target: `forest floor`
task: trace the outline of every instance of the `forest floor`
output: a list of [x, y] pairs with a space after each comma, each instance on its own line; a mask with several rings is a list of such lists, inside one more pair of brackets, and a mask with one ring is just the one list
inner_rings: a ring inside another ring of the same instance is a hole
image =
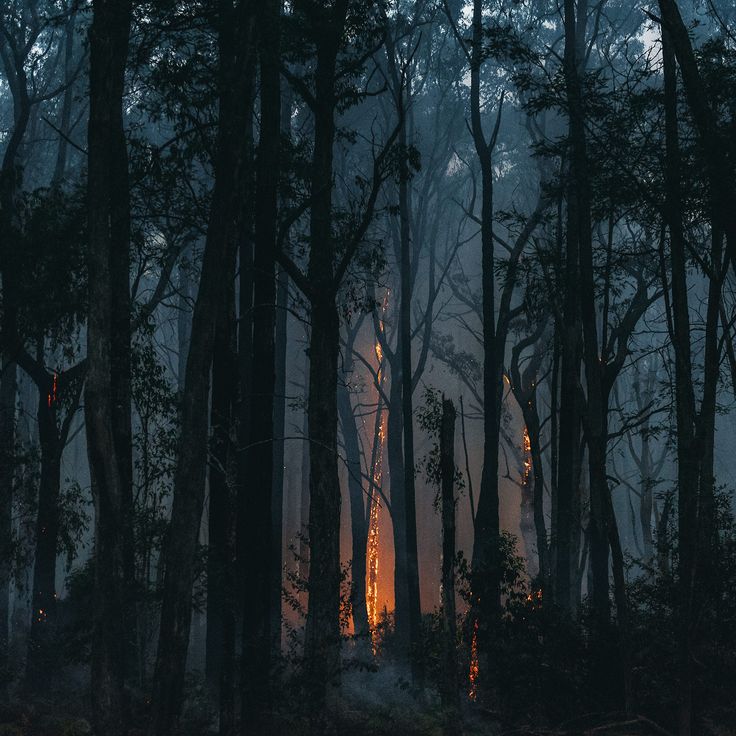
[[[470, 708], [465, 711], [461, 720], [447, 723], [433, 707], [400, 709], [390, 706], [377, 706], [369, 711], [341, 706], [333, 711], [325, 723], [316, 729], [305, 719], [282, 715], [268, 736], [330, 736], [339, 734], [349, 736], [673, 736], [670, 732], [643, 717], [628, 718], [616, 714], [588, 716], [553, 728], [537, 728], [527, 725], [502, 724], [494, 715]], [[65, 703], [35, 700], [31, 703], [0, 706], [0, 736], [93, 736], [85, 702], [69, 700]], [[180, 736], [214, 736], [217, 732], [215, 723], [203, 723], [200, 719], [184, 717]], [[144, 727], [132, 728], [128, 736], [144, 736]], [[736, 732], [723, 729], [709, 732], [723, 736], [733, 736]]]

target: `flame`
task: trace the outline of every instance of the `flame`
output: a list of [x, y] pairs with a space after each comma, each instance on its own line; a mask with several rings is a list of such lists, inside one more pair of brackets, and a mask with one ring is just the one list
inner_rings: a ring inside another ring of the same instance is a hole
[[[374, 454], [375, 462], [372, 472], [372, 485], [370, 490], [368, 544], [367, 555], [368, 559], [366, 589], [366, 603], [374, 653], [377, 647], [377, 632], [379, 621], [378, 589], [380, 528], [380, 498], [379, 491], [382, 481], [382, 462], [386, 428], [379, 395], [377, 445]], [[374, 348], [378, 364], [376, 376], [379, 388], [383, 385], [385, 376], [383, 368], [384, 354], [381, 342], [384, 330], [384, 317], [388, 306], [389, 290], [387, 290], [383, 300], [381, 314], [379, 320], [379, 328], [381, 332], [381, 339], [376, 340]]]
[[524, 468], [522, 478], [522, 482], [525, 486], [528, 483], [532, 464], [530, 455], [531, 451], [531, 447], [529, 434], [526, 426], [524, 429], [523, 438], [524, 464]]
[[527, 602], [531, 604], [535, 607], [541, 607], [542, 603], [543, 592], [541, 588], [536, 591], [532, 591], [528, 594], [526, 598]]
[[58, 401], [58, 373], [55, 371], [53, 375], [52, 386], [47, 396], [47, 403], [49, 408]]
[[477, 684], [479, 672], [478, 643], [477, 639], [478, 631], [478, 620], [476, 616], [474, 621], [471, 645], [469, 673], [469, 689], [468, 696], [471, 701], [477, 700]]

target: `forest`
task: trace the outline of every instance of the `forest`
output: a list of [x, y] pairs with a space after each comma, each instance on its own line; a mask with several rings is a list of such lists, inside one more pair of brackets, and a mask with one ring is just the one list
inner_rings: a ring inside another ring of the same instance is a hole
[[0, 736], [733, 736], [736, 732], [736, 467], [736, 278], [736, 4], [722, 0], [0, 0]]

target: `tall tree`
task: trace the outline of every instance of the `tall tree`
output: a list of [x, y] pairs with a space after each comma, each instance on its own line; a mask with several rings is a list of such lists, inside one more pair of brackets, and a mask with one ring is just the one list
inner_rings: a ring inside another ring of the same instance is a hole
[[127, 148], [123, 118], [123, 98], [132, 12], [132, 1], [95, 0], [90, 35], [90, 108], [88, 130], [88, 204], [89, 253], [88, 373], [85, 388], [85, 417], [89, 463], [95, 506], [95, 608], [92, 656], [92, 700], [96, 726], [102, 733], [124, 733], [126, 720], [125, 686], [132, 628], [130, 614], [133, 575], [130, 344], [131, 305], [129, 279], [130, 209]]
[[219, 70], [218, 75], [219, 117], [214, 186], [199, 288], [193, 314], [189, 352], [181, 401], [181, 420], [178, 459], [174, 480], [172, 514], [164, 555], [165, 574], [159, 641], [154, 679], [154, 714], [152, 728], [157, 736], [169, 734], [179, 716], [182, 702], [186, 658], [191, 622], [191, 597], [195, 574], [199, 531], [204, 498], [207, 451], [208, 400], [214, 339], [223, 283], [231, 275], [225, 272], [235, 246], [239, 208], [248, 169], [245, 129], [252, 110], [252, 93], [255, 52], [256, 6], [249, 0], [242, 0], [235, 5], [223, 0], [218, 5]]
[[262, 5], [259, 21], [261, 30], [258, 40], [261, 124], [256, 157], [255, 227], [253, 274], [254, 284], [252, 369], [251, 373], [250, 422], [246, 460], [248, 472], [244, 492], [247, 512], [242, 544], [245, 602], [243, 619], [242, 726], [244, 734], [263, 727], [263, 719], [270, 704], [270, 678], [273, 668], [274, 641], [280, 641], [280, 625], [275, 629], [273, 587], [282, 588], [273, 579], [274, 570], [281, 568], [281, 539], [275, 539], [273, 512], [274, 470], [273, 466], [275, 353], [274, 338], [276, 293], [275, 268], [278, 204], [281, 99], [280, 94], [280, 23], [281, 3], [277, 0], [266, 0]]

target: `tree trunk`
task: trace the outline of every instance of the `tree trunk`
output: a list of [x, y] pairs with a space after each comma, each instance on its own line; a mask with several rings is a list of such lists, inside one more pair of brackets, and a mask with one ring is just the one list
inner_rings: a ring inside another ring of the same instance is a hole
[[342, 379], [339, 383], [338, 394], [338, 406], [347, 463], [351, 526], [352, 548], [351, 585], [351, 603], [355, 638], [360, 658], [369, 651], [366, 645], [370, 643], [370, 632], [366, 596], [366, 588], [368, 529], [365, 494], [363, 485], [359, 438], [347, 381], [353, 369], [352, 351], [355, 333], [351, 331], [346, 344]]
[[36, 543], [32, 589], [32, 612], [26, 671], [27, 686], [36, 691], [48, 684], [49, 674], [57, 670], [54, 664], [54, 640], [56, 632], [56, 566], [59, 525], [59, 500], [61, 477], [61, 456], [63, 449], [58, 435], [56, 409], [51, 395], [40, 389], [40, 393], [37, 412], [41, 450], [41, 466], [36, 527]]
[[692, 669], [695, 665], [692, 659], [692, 614], [696, 558], [698, 461], [694, 429], [696, 412], [691, 370], [690, 328], [688, 303], [686, 247], [682, 222], [682, 200], [680, 178], [681, 167], [677, 112], [677, 83], [674, 52], [668, 32], [663, 29], [662, 38], [665, 93], [665, 127], [666, 155], [665, 160], [666, 216], [670, 236], [671, 284], [673, 319], [673, 346], [675, 354], [675, 382], [678, 466], [679, 600], [678, 604], [679, 618], [678, 628], [680, 691], [678, 695], [679, 705], [679, 736], [690, 736], [692, 720]]
[[502, 385], [503, 348], [497, 341], [495, 315], [495, 289], [493, 223], [493, 188], [492, 149], [486, 141], [481, 120], [481, 88], [480, 74], [483, 57], [482, 1], [474, 0], [472, 25], [473, 31], [471, 65], [471, 130], [481, 169], [481, 238], [482, 260], [483, 374], [484, 436], [483, 465], [476, 517], [472, 561], [472, 593], [478, 617], [478, 647], [481, 681], [489, 675], [488, 669], [491, 640], [499, 619], [501, 607], [500, 593], [501, 579], [499, 502], [498, 489], [498, 463]]
[[279, 25], [280, 1], [268, 0], [262, 3], [261, 33], [259, 38], [261, 127], [257, 155], [255, 204], [254, 285], [251, 411], [246, 460], [248, 475], [244, 491], [248, 510], [242, 547], [244, 580], [242, 703], [241, 728], [245, 734], [263, 727], [270, 707], [274, 641], [280, 641], [280, 627], [273, 632], [274, 572], [281, 569], [280, 533], [274, 540], [273, 495], [273, 437], [275, 358], [274, 336], [276, 291], [275, 282], [275, 263], [279, 172], [280, 128]]
[[178, 462], [175, 473], [172, 512], [164, 554], [165, 571], [159, 642], [154, 679], [154, 713], [152, 730], [158, 736], [165, 736], [171, 732], [179, 716], [182, 703], [185, 667], [191, 622], [191, 598], [195, 574], [200, 524], [203, 504], [207, 455], [208, 398], [215, 332], [223, 282], [228, 277], [227, 270], [235, 246], [241, 199], [247, 172], [245, 130], [251, 114], [255, 23], [253, 2], [242, 0], [235, 9], [224, 2], [220, 4], [220, 126], [218, 134], [214, 189], [199, 288], [193, 314], [191, 339], [182, 398]]
[[[227, 597], [229, 558], [232, 501], [227, 475], [233, 414], [233, 398], [236, 394], [236, 378], [234, 348], [234, 288], [226, 288], [216, 325], [212, 374], [212, 403], [210, 415], [211, 438], [210, 444], [207, 579], [207, 610], [205, 671], [208, 682], [215, 691], [219, 690], [223, 659], [225, 655], [223, 631]], [[229, 267], [229, 274], [233, 272], [235, 268]]]
[[458, 720], [460, 709], [457, 673], [456, 640], [455, 571], [455, 546], [456, 542], [455, 503], [455, 471], [454, 450], [456, 413], [453, 403], [443, 397], [440, 433], [440, 455], [442, 514], [442, 600], [443, 658], [441, 692], [442, 702], [450, 728], [448, 732], [459, 732]]
[[88, 371], [85, 389], [85, 417], [90, 473], [95, 506], [95, 614], [92, 653], [92, 701], [95, 726], [102, 732], [113, 734], [125, 731], [126, 710], [125, 683], [132, 650], [131, 601], [133, 575], [131, 410], [130, 391], [130, 323], [129, 258], [130, 216], [126, 143], [123, 125], [122, 105], [132, 8], [131, 1], [95, 0], [93, 20], [90, 30], [90, 108], [88, 134], [89, 290], [88, 347], [87, 351]]
[[15, 458], [15, 419], [17, 388], [17, 366], [7, 355], [3, 355], [0, 371], [0, 700], [4, 700], [7, 695], [6, 689], [9, 683], [9, 645], [11, 560], [12, 540], [12, 513]]

